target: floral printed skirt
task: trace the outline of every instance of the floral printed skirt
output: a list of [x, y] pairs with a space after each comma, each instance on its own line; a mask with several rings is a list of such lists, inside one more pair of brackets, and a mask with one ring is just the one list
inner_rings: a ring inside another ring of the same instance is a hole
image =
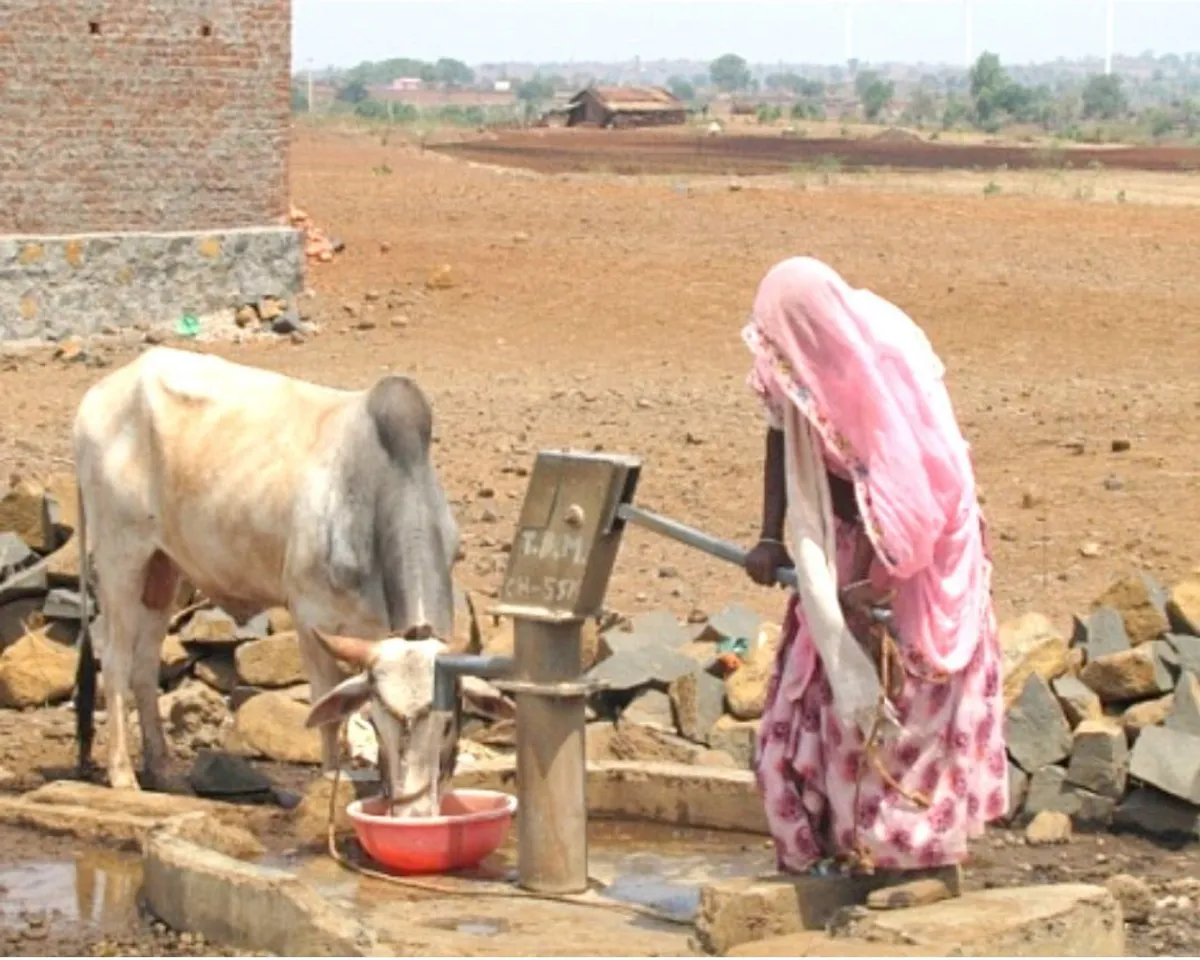
[[899, 651], [904, 673], [902, 692], [894, 700], [903, 729], [899, 737], [867, 748], [862, 731], [842, 725], [833, 712], [830, 686], [794, 596], [788, 610], [759, 734], [756, 772], [781, 871], [804, 872], [829, 857], [858, 868], [911, 869], [957, 864], [965, 860], [969, 838], [982, 834], [985, 823], [1004, 815], [1008, 805], [1007, 767], [1003, 726], [1000, 655], [994, 621], [987, 627], [970, 664], [959, 674], [937, 679], [905, 650]]

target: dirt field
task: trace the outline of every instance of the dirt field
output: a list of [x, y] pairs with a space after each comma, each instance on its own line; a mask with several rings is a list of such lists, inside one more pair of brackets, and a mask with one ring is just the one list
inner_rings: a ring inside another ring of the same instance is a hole
[[1184, 147], [1037, 147], [935, 142], [901, 131], [884, 131], [872, 137], [846, 138], [783, 136], [782, 128], [773, 135], [736, 132], [710, 138], [702, 127], [661, 130], [613, 131], [592, 129], [509, 131], [433, 147], [452, 155], [483, 162], [513, 165], [545, 173], [602, 171], [622, 175], [681, 173], [704, 173], [748, 176], [784, 172], [797, 167], [816, 165], [849, 169], [884, 167], [901, 170], [1085, 169], [1099, 167], [1121, 170], [1192, 172], [1200, 170], [1200, 149]]
[[[738, 336], [760, 277], [779, 258], [802, 253], [824, 257], [854, 282], [892, 299], [924, 326], [946, 363], [958, 413], [974, 448], [994, 540], [997, 606], [1002, 616], [1037, 608], [1065, 624], [1117, 575], [1142, 567], [1168, 582], [1200, 563], [1197, 357], [1200, 353], [1200, 234], [1191, 208], [1092, 204], [1024, 197], [947, 196], [894, 190], [677, 189], [670, 184], [553, 177], [480, 168], [370, 136], [299, 131], [293, 154], [293, 199], [347, 246], [334, 263], [313, 268], [304, 309], [323, 329], [308, 340], [205, 347], [226, 356], [336, 385], [362, 387], [387, 369], [415, 374], [436, 405], [438, 463], [464, 527], [463, 583], [485, 591], [496, 588], [532, 458], [538, 448], [568, 446], [635, 453], [645, 458], [640, 502], [729, 538], [750, 542], [758, 525], [762, 419], [743, 382], [748, 358]], [[46, 352], [0, 362], [0, 475], [64, 467], [74, 404], [103, 370], [55, 360]], [[664, 606], [681, 615], [740, 599], [774, 616], [783, 598], [754, 588], [743, 574], [634, 530], [626, 538], [608, 599], [624, 613]], [[1172, 861], [1141, 841], [1120, 841], [1120, 858], [1085, 839], [1045, 856], [1007, 845], [982, 845], [976, 882], [1129, 871], [1151, 878], [1163, 897], [1200, 865], [1193, 853]], [[70, 757], [69, 731], [15, 714], [4, 727], [2, 764], [25, 783]], [[1169, 924], [1140, 928], [1133, 943], [1139, 952], [1195, 952], [1200, 946], [1194, 912]], [[441, 263], [451, 266], [452, 287], [427, 291], [425, 280]], [[126, 361], [136, 347], [96, 349], [109, 366]], [[140, 949], [177, 949], [151, 938]], [[107, 949], [93, 942], [71, 941], [77, 949]], [[32, 840], [10, 854], [33, 854]]]

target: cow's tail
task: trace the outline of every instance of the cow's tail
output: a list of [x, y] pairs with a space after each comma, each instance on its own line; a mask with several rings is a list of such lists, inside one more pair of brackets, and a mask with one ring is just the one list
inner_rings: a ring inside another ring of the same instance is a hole
[[78, 662], [76, 677], [75, 709], [76, 713], [76, 738], [78, 751], [77, 774], [80, 778], [89, 778], [92, 768], [91, 755], [95, 731], [96, 669], [91, 632], [90, 589], [91, 580], [87, 536], [86, 531], [87, 527], [83, 496], [81, 488], [78, 492], [78, 528], [75, 532], [79, 558], [80, 592], [80, 630], [77, 641]]

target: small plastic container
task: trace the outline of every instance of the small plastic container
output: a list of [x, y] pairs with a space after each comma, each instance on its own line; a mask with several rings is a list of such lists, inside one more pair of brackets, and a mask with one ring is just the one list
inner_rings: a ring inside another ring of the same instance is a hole
[[465, 789], [453, 791], [443, 798], [439, 817], [397, 818], [386, 814], [387, 800], [381, 797], [354, 801], [346, 808], [360, 843], [371, 858], [394, 871], [405, 874], [436, 874], [472, 868], [498, 849], [507, 839], [517, 807], [517, 797], [497, 791]]

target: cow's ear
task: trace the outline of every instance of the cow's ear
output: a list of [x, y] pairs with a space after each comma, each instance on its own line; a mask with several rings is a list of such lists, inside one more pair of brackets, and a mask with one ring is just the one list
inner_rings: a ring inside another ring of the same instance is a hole
[[370, 679], [364, 672], [347, 679], [331, 690], [312, 706], [305, 724], [308, 729], [342, 721], [362, 707], [370, 697], [371, 692]]

